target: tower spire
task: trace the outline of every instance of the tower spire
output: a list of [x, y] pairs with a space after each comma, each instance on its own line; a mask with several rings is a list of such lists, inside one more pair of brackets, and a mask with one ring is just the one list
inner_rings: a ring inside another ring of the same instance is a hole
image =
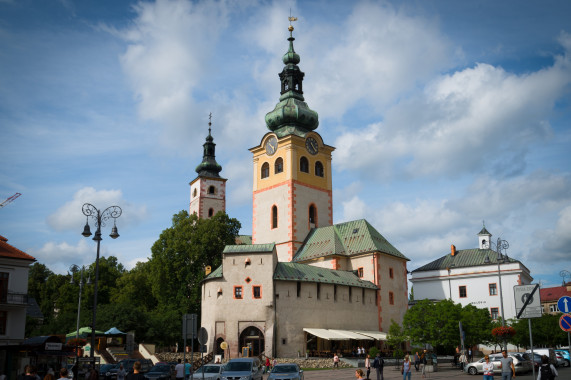
[[198, 174], [199, 177], [220, 177], [219, 174], [222, 168], [216, 161], [215, 156], [215, 143], [213, 142], [213, 138], [211, 134], [212, 118], [212, 113], [209, 114], [208, 131], [208, 136], [206, 137], [206, 141], [203, 145], [203, 159], [201, 163], [197, 166], [195, 170]]
[[296, 21], [297, 17], [289, 17], [290, 24], [288, 28], [290, 33], [288, 50], [281, 59], [285, 65], [279, 76], [281, 84], [281, 88], [279, 102], [272, 111], [267, 114], [265, 118], [268, 129], [274, 132], [280, 137], [291, 134], [303, 136], [308, 132], [317, 128], [319, 124], [317, 112], [310, 109], [304, 100], [303, 93], [303, 79], [305, 74], [301, 71], [297, 65], [300, 61], [300, 56], [295, 51], [293, 41], [294, 41], [293, 32], [294, 28], [291, 24], [292, 21]]

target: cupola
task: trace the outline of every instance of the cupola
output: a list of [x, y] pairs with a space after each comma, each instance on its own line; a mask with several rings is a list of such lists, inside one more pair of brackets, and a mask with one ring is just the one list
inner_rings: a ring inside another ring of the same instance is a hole
[[491, 239], [492, 233], [488, 232], [485, 226], [485, 224], [483, 221], [483, 227], [479, 233], [478, 232], [479, 249], [490, 249], [491, 247], [490, 242], [491, 244]]
[[217, 178], [220, 177], [219, 174], [222, 168], [216, 161], [215, 156], [215, 144], [211, 135], [211, 118], [209, 122], [208, 135], [206, 141], [203, 145], [203, 159], [201, 163], [197, 166], [195, 170], [198, 174], [199, 177], [213, 177]]

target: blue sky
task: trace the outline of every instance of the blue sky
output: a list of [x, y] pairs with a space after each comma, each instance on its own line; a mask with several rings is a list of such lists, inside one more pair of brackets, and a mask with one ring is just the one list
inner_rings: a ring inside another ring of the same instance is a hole
[[210, 111], [213, 115], [213, 134], [223, 177], [228, 178], [227, 212], [241, 221], [243, 234], [251, 234], [252, 170], [250, 147], [257, 145], [267, 131], [263, 117], [278, 102], [281, 56], [285, 53], [289, 12], [298, 17], [294, 34], [301, 69], [305, 72], [304, 93], [307, 104], [321, 115], [318, 131], [327, 143], [337, 148], [333, 155], [334, 222], [365, 218], [410, 259], [411, 270], [449, 252], [451, 243], [459, 249], [476, 247], [483, 219], [494, 239], [500, 236], [511, 244], [507, 254], [522, 261], [544, 286], [561, 284], [560, 270], [571, 270], [571, 18], [571, 3], [567, 1], [204, 1], [18, 1], [0, 0], [0, 127], [3, 145], [0, 151], [0, 198], [4, 199], [19, 191], [23, 196], [0, 210], [0, 234], [56, 272], [64, 273], [70, 265], [94, 262], [95, 243], [80, 236], [85, 220], [80, 207], [87, 201], [100, 208], [118, 204], [124, 211], [117, 224], [121, 238], [102, 240], [102, 255], [115, 255], [128, 268], [151, 255], [150, 248], [176, 212], [189, 207], [189, 185], [201, 156]]

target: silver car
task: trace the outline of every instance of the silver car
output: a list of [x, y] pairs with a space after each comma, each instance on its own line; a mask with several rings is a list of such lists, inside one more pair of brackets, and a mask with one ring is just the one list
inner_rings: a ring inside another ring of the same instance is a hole
[[277, 364], [271, 371], [267, 379], [268, 380], [286, 380], [284, 379], [291, 380], [303, 380], [304, 378], [303, 372], [297, 364], [291, 363], [286, 363], [284, 364]]
[[[508, 357], [511, 357], [513, 361], [516, 374], [522, 373], [526, 373], [532, 370], [530, 361], [523, 358], [520, 353], [508, 353]], [[468, 363], [465, 367], [465, 371], [472, 375], [481, 374], [483, 373], [483, 366], [485, 362], [484, 357], [476, 362]], [[501, 374], [500, 362], [500, 358], [504, 355], [500, 354], [493, 354], [489, 355], [490, 361], [494, 366], [494, 374]]]
[[[213, 380], [221, 380], [222, 364], [208, 364], [199, 368], [194, 372], [193, 377], [199, 380], [203, 378]], [[204, 371], [204, 377], [202, 376]]]
[[221, 380], [263, 380], [262, 367], [259, 358], [238, 358], [236, 359], [232, 359], [222, 367]]

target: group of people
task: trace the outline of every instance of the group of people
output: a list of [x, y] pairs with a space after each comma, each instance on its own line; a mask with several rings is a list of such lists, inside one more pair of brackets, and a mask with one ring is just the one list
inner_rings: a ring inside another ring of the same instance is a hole
[[184, 364], [183, 364], [181, 359], [179, 358], [177, 363], [174, 368], [175, 372], [175, 376], [176, 380], [182, 380], [186, 379], [190, 377], [191, 366], [187, 359], [185, 359]]
[[277, 360], [274, 358], [272, 358], [266, 357], [266, 359], [263, 370], [263, 373], [269, 373], [273, 367], [277, 364]]
[[355, 347], [357, 348], [353, 348], [352, 352], [353, 356], [358, 357], [365, 357], [366, 351], [365, 347]]

